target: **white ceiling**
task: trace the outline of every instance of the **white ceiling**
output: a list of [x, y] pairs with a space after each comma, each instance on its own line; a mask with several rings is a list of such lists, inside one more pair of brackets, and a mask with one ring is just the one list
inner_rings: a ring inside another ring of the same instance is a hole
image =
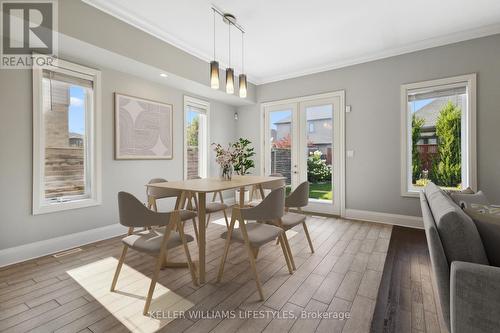
[[[342, 0], [256, 0], [250, 1], [228, 0], [83, 0], [88, 3], [146, 31], [204, 60], [210, 60], [213, 56], [212, 4], [235, 15], [245, 30], [245, 69], [251, 81], [259, 84], [345, 66], [459, 41], [493, 34], [500, 33], [500, 0], [494, 0]], [[228, 27], [217, 18], [216, 30], [217, 60], [226, 66], [228, 61]], [[241, 65], [241, 37], [237, 30], [232, 30], [232, 64], [238, 72]]]

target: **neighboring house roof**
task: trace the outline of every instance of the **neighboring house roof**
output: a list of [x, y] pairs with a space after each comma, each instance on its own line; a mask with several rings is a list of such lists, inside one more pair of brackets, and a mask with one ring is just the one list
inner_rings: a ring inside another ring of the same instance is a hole
[[[331, 109], [325, 108], [312, 108], [307, 112], [308, 117], [307, 121], [330, 119], [332, 118], [332, 113]], [[291, 115], [286, 117], [282, 119], [275, 122], [273, 123], [276, 124], [283, 124], [290, 123], [291, 121]]]
[[462, 105], [462, 99], [460, 98], [454, 100], [447, 97], [442, 97], [440, 98], [436, 98], [430, 103], [421, 108], [414, 113], [418, 118], [422, 118], [425, 122], [422, 129], [434, 129], [440, 112], [443, 107], [451, 100], [455, 104], [457, 104], [461, 109]]
[[83, 139], [83, 135], [78, 133], [73, 132], [69, 132], [69, 138], [72, 138]]

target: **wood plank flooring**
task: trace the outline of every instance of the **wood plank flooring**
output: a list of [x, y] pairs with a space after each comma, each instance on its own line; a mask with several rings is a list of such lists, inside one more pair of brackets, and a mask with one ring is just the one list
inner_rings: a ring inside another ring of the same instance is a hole
[[[159, 319], [144, 317], [141, 312], [154, 264], [152, 257], [129, 250], [122, 273], [119, 278], [116, 293], [109, 292], [112, 275], [122, 249], [120, 237], [84, 246], [83, 251], [58, 258], [48, 256], [0, 269], [0, 332], [7, 332], [189, 332], [369, 332], [392, 229], [386, 225], [310, 216], [307, 221], [316, 253], [311, 254], [301, 226], [287, 232], [297, 268], [293, 275], [289, 275], [280, 247], [273, 242], [261, 247], [257, 262], [257, 266], [266, 299], [259, 303], [255, 283], [250, 272], [247, 254], [240, 244], [232, 244], [223, 280], [219, 285], [215, 281], [224, 243], [218, 236], [226, 229], [222, 217], [217, 214], [207, 230], [207, 284], [197, 287], [192, 284], [188, 269], [166, 269], [161, 271], [152, 307]], [[169, 260], [184, 261], [183, 251], [180, 247], [169, 252]], [[422, 294], [422, 307], [417, 310], [426, 318], [425, 298]], [[196, 261], [196, 243], [190, 243], [191, 254]], [[414, 288], [408, 285], [409, 299]], [[347, 313], [348, 318], [337, 318]], [[188, 233], [192, 233], [188, 222]]]
[[375, 312], [372, 324], [372, 333], [424, 332], [433, 333], [447, 332], [441, 313], [433, 275], [424, 231], [394, 226], [392, 233]]

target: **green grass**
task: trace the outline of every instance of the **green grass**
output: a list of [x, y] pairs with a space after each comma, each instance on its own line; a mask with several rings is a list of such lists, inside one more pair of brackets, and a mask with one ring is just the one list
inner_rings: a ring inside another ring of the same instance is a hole
[[328, 183], [312, 183], [310, 184], [309, 197], [314, 199], [331, 200], [332, 200], [332, 185], [329, 181]]
[[[332, 200], [332, 184], [330, 183], [310, 183], [309, 196], [309, 198], [315, 199], [326, 200]], [[291, 190], [291, 186], [287, 185], [285, 189], [286, 193], [287, 197], [290, 194]]]

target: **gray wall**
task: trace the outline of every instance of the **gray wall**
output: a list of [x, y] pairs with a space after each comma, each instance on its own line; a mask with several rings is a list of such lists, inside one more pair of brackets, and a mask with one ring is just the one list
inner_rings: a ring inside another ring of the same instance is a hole
[[[32, 194], [32, 86], [31, 71], [23, 70], [0, 70], [0, 77], [0, 149], [1, 153], [0, 174], [0, 249], [7, 248], [118, 223], [117, 204], [116, 193], [121, 190], [129, 191], [143, 200], [145, 199], [145, 184], [150, 178], [161, 177], [171, 180], [183, 178], [183, 92], [175, 89], [112, 70], [102, 69], [102, 176], [103, 202], [101, 206], [35, 216], [31, 216]], [[173, 104], [174, 114], [174, 160], [148, 161], [144, 160], [130, 161], [114, 161], [113, 92], [117, 92]], [[211, 140], [217, 142], [227, 142], [235, 139], [234, 108], [223, 104], [211, 102]], [[212, 174], [217, 174], [218, 170], [213, 170]], [[215, 158], [210, 154], [210, 161]]]
[[[500, 34], [488, 37], [449, 45], [344, 68], [277, 82], [258, 86], [257, 99], [258, 103], [339, 90], [346, 90], [346, 104], [352, 106], [352, 112], [346, 115], [346, 150], [355, 150], [355, 157], [346, 161], [346, 208], [416, 216], [421, 216], [418, 199], [400, 197], [400, 84], [440, 78], [476, 72], [478, 76], [477, 143], [479, 188], [485, 192], [492, 202], [500, 203], [500, 101]], [[255, 142], [260, 142], [260, 130], [259, 123], [260, 105], [239, 108], [238, 133], [242, 136], [247, 136]]]

